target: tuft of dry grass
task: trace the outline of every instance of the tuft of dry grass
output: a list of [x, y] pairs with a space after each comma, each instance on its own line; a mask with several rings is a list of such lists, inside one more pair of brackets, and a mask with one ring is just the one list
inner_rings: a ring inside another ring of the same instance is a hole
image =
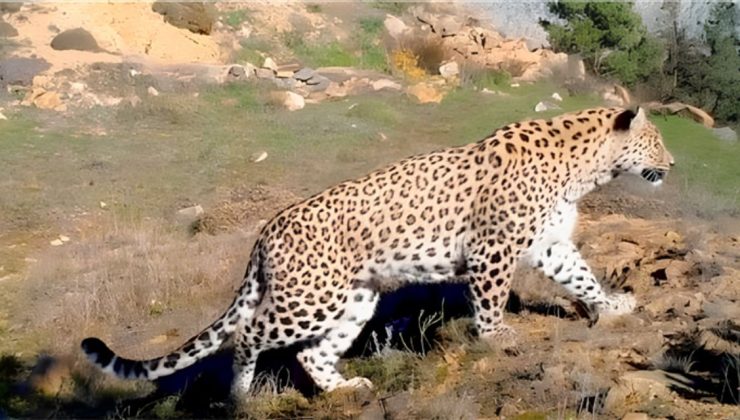
[[[188, 308], [185, 317], [193, 317], [197, 328], [225, 307], [237, 285], [248, 257], [253, 239], [240, 232], [213, 237], [205, 235], [189, 238], [186, 233], [168, 230], [162, 222], [147, 221], [138, 223], [117, 223], [60, 247], [49, 249], [39, 256], [29, 275], [29, 301], [34, 308], [29, 308], [35, 315], [33, 328], [39, 331], [42, 346], [53, 345], [55, 349], [75, 348], [85, 332], [104, 337], [118, 336], [112, 332], [126, 328], [133, 343], [116, 343], [141, 350], [140, 338], [132, 337], [143, 331], [141, 326], [181, 308]], [[155, 331], [155, 335], [165, 333], [164, 329]], [[178, 326], [186, 325], [181, 318]]]

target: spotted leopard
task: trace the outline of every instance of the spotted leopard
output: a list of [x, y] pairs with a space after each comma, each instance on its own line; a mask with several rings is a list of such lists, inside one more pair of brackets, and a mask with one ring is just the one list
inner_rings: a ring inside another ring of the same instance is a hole
[[117, 356], [98, 338], [86, 338], [81, 345], [88, 357], [105, 371], [126, 378], [154, 379], [184, 368], [219, 349], [231, 337], [235, 345], [234, 395], [246, 394], [252, 382], [258, 355], [265, 350], [303, 343], [298, 359], [317, 385], [324, 390], [372, 385], [365, 377], [343, 378], [335, 365], [373, 315], [381, 291], [411, 282], [427, 283], [453, 281], [469, 283], [478, 334], [486, 340], [514, 333], [504, 322], [504, 310], [516, 266], [522, 262], [537, 267], [579, 300], [598, 312], [620, 314], [632, 311], [636, 300], [629, 294], [606, 294], [570, 239], [576, 222], [578, 199], [622, 173], [636, 174], [654, 185], [660, 183], [674, 162], [658, 131], [641, 109], [597, 108], [546, 119], [507, 124], [479, 142], [412, 157], [378, 170], [362, 178], [341, 183], [282, 211], [263, 227], [253, 249], [242, 284], [234, 300], [220, 318], [169, 355], [139, 362]]

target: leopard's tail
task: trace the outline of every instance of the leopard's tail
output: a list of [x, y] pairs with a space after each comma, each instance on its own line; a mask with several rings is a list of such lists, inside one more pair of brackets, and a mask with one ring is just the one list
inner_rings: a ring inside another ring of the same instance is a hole
[[[132, 360], [117, 355], [100, 339], [93, 337], [84, 339], [81, 343], [82, 349], [90, 361], [98, 366], [105, 372], [125, 379], [145, 379], [152, 380], [168, 375], [192, 365], [199, 360], [216, 352], [232, 336], [236, 329], [241, 324], [238, 320], [251, 318], [255, 306], [262, 299], [263, 289], [255, 282], [251, 282], [258, 273], [251, 273], [248, 267], [247, 277], [235, 300], [223, 315], [208, 327], [175, 350], [168, 355], [147, 360]], [[250, 297], [252, 302], [247, 301]]]

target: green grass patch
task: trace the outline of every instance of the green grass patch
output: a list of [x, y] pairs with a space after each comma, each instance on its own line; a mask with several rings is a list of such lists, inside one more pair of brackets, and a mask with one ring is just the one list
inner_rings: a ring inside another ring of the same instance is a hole
[[376, 390], [383, 392], [398, 392], [410, 389], [419, 383], [419, 358], [416, 354], [394, 350], [390, 350], [370, 357], [352, 359], [348, 360], [345, 366], [345, 376], [350, 377], [358, 376], [368, 378], [373, 384]]
[[248, 11], [243, 9], [236, 10], [227, 12], [223, 15], [223, 22], [227, 25], [233, 28], [239, 28], [244, 22], [248, 20], [249, 16]]
[[668, 116], [651, 118], [661, 132], [667, 148], [674, 156], [676, 163], [669, 176], [678, 178], [678, 184], [689, 193], [702, 191], [710, 193], [711, 197], [717, 199], [717, 205], [721, 208], [726, 206], [730, 208], [737, 206], [740, 195], [740, 143], [736, 142], [731, 143], [720, 140], [709, 129], [691, 120], [677, 116]]
[[383, 26], [382, 20], [378, 18], [363, 18], [358, 21], [359, 29], [347, 42], [331, 41], [307, 41], [302, 33], [290, 32], [283, 34], [283, 44], [292, 51], [294, 55], [306, 65], [313, 67], [328, 67], [332, 66], [353, 67], [383, 71], [388, 71], [388, 62], [386, 50], [381, 41]]

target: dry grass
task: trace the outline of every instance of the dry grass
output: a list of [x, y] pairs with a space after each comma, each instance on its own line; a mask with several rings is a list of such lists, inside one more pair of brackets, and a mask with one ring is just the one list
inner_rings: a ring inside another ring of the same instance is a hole
[[169, 231], [162, 222], [143, 222], [134, 224], [116, 223], [62, 247], [52, 248], [39, 256], [29, 275], [29, 293], [33, 296], [44, 296], [44, 299], [28, 299], [36, 308], [27, 311], [35, 313], [33, 328], [43, 335], [40, 341], [57, 349], [75, 348], [83, 333], [92, 333], [103, 337], [118, 336], [112, 332], [128, 327], [134, 333], [133, 325], [152, 324], [153, 320], [179, 308], [187, 308], [188, 316], [193, 316], [201, 324], [224, 308], [239, 280], [253, 240], [240, 232], [216, 237], [204, 236], [188, 237], [185, 232]]

